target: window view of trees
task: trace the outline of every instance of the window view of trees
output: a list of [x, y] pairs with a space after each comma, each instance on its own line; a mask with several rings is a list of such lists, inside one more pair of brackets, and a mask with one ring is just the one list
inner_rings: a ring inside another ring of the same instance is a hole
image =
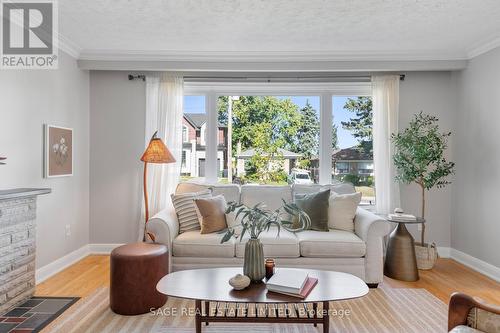
[[[260, 183], [285, 184], [294, 181], [308, 182], [313, 183], [316, 175], [311, 168], [313, 159], [317, 159], [319, 151], [319, 97], [315, 96], [303, 97], [262, 96], [224, 96], [219, 98], [219, 122], [228, 128], [228, 135], [231, 139], [231, 151], [229, 155], [227, 169], [232, 167], [233, 179], [239, 182], [253, 182]], [[227, 181], [227, 175], [223, 172], [222, 176]], [[227, 122], [232, 119], [231, 125]]]

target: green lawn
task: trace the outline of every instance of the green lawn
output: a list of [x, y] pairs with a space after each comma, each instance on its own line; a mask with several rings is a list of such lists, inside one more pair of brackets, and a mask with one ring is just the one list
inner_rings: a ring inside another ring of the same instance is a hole
[[357, 192], [361, 192], [363, 197], [375, 197], [375, 192], [373, 187], [365, 186], [356, 186], [355, 188]]

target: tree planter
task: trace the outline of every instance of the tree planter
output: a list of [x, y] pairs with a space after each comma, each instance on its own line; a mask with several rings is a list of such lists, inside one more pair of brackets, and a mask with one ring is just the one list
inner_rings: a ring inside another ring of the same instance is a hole
[[245, 245], [244, 264], [244, 275], [248, 276], [252, 282], [261, 282], [265, 275], [265, 266], [263, 250], [263, 246], [259, 239], [250, 238]]
[[[395, 149], [393, 157], [393, 161], [398, 171], [396, 180], [406, 184], [415, 183], [419, 185], [421, 189], [421, 217], [425, 219], [425, 192], [435, 187], [441, 188], [451, 183], [445, 178], [454, 173], [454, 169], [455, 163], [447, 161], [445, 157], [445, 151], [447, 148], [448, 138], [452, 132], [441, 133], [437, 124], [438, 118], [434, 116], [426, 115], [421, 112], [414, 116], [408, 127], [401, 132], [392, 134], [391, 139]], [[422, 224], [421, 238], [421, 242], [415, 244], [415, 249], [418, 269], [432, 269], [438, 257], [436, 246], [434, 243], [429, 245], [425, 243], [425, 224]]]
[[438, 256], [437, 248], [435, 243], [429, 244], [424, 243], [423, 247], [420, 243], [415, 243], [415, 252], [417, 261], [417, 265], [418, 269], [425, 270], [429, 270], [433, 268], [437, 260]]

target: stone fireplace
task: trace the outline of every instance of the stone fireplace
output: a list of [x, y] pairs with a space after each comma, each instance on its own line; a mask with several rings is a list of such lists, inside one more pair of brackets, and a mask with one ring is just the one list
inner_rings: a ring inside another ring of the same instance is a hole
[[33, 295], [35, 288], [35, 262], [36, 244], [35, 239], [36, 221], [36, 203], [38, 195], [50, 193], [51, 189], [28, 189], [24, 189], [4, 190], [0, 191], [0, 313], [4, 312], [11, 307], [26, 300]]

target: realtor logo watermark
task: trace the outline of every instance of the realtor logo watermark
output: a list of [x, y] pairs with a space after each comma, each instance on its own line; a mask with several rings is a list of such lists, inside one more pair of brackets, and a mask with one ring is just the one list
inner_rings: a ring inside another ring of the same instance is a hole
[[57, 5], [56, 1], [46, 0], [42, 1], [38, 0], [22, 0], [12, 1], [0, 0], [1, 10], [1, 24], [2, 30], [1, 37], [0, 68], [5, 69], [58, 69], [58, 28]]

